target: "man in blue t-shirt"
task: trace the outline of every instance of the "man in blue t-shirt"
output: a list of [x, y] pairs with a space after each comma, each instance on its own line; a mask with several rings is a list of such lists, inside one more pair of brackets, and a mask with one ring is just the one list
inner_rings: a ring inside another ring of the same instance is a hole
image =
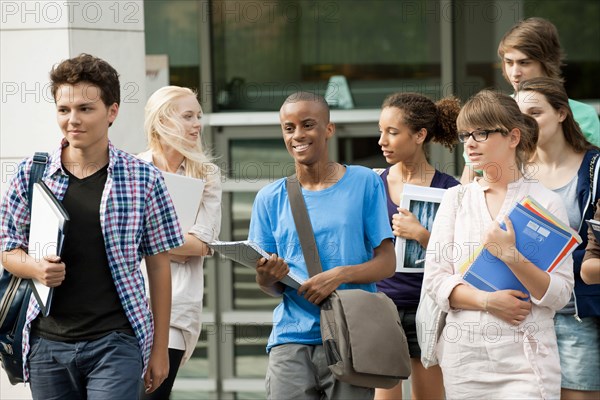
[[[373, 399], [374, 389], [353, 386], [336, 380], [328, 369], [320, 332], [320, 311], [318, 305], [337, 289], [361, 288], [372, 292], [376, 291], [375, 282], [393, 275], [395, 268], [395, 257], [390, 226], [386, 214], [384, 187], [376, 173], [364, 167], [343, 165], [329, 160], [327, 144], [335, 132], [335, 125], [330, 122], [329, 108], [324, 98], [312, 93], [300, 92], [287, 97], [280, 111], [280, 120], [285, 144], [295, 163], [295, 169], [306, 204], [321, 261], [323, 272], [309, 278], [292, 215], [284, 178], [271, 183], [259, 192], [254, 202], [248, 239], [255, 242], [272, 255], [257, 262], [257, 282], [262, 290], [269, 295], [284, 297], [274, 312], [273, 328], [268, 342], [269, 362], [266, 381], [268, 399]], [[306, 280], [297, 291], [279, 282], [289, 271]]]

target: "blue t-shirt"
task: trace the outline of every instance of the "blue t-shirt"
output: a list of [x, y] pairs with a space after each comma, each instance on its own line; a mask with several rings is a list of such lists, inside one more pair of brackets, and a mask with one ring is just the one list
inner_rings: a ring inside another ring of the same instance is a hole
[[[416, 272], [406, 273], [397, 272], [394, 276], [381, 281], [377, 283], [378, 290], [384, 293], [393, 300], [397, 307], [404, 308], [416, 308], [418, 306], [423, 278], [423, 273]], [[459, 185], [459, 183], [454, 177], [436, 170], [432, 179], [430, 187], [447, 189], [454, 186]], [[388, 220], [391, 227], [392, 216], [397, 213], [398, 206], [391, 200], [387, 183], [387, 177], [389, 173], [389, 167], [381, 174], [381, 178], [384, 183], [386, 192]]]
[[[323, 190], [317, 191], [302, 190], [311, 222], [323, 270], [328, 270], [338, 266], [344, 266], [360, 264], [372, 259], [374, 248], [378, 247], [385, 239], [393, 237], [385, 209], [385, 193], [382, 181], [372, 170], [358, 166], [346, 166], [345, 174], [337, 183]], [[292, 272], [301, 278], [307, 279], [308, 275], [290, 207], [284, 178], [270, 184], [259, 191], [253, 205], [249, 234], [249, 240], [254, 241], [269, 253], [275, 253], [286, 260]], [[273, 327], [267, 346], [267, 352], [274, 346], [288, 343], [307, 344], [321, 344], [320, 323], [320, 309], [297, 294], [296, 290], [286, 286], [283, 296], [283, 301], [274, 309]], [[376, 292], [376, 285], [372, 284], [351, 284], [341, 285], [338, 289], [360, 288], [372, 292]]]

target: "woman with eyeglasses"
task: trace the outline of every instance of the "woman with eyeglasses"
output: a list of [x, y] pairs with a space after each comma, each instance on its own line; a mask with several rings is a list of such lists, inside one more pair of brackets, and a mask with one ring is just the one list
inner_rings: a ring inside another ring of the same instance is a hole
[[[378, 143], [386, 160], [391, 166], [380, 172], [386, 190], [387, 208], [394, 235], [408, 240], [406, 244], [414, 245], [416, 255], [411, 259], [423, 259], [430, 233], [424, 225], [426, 221], [421, 221], [410, 211], [399, 207], [404, 184], [408, 184], [446, 189], [460, 184], [455, 178], [438, 170], [428, 162], [425, 147], [426, 143], [437, 142], [453, 150], [456, 142], [456, 118], [460, 109], [460, 101], [454, 97], [445, 98], [435, 103], [428, 98], [418, 93], [396, 93], [387, 97], [383, 103], [379, 121], [380, 138]], [[423, 263], [415, 265], [405, 265], [406, 270], [412, 272], [396, 272], [394, 276], [377, 283], [378, 290], [389, 296], [397, 306], [403, 328], [407, 337], [412, 370], [411, 377], [412, 399], [435, 399], [442, 398], [444, 393], [442, 375], [438, 365], [425, 369], [420, 361], [421, 353], [417, 339], [415, 318], [420, 296], [423, 275], [422, 271]], [[402, 398], [402, 381], [393, 389], [376, 389], [375, 400], [396, 399]]]
[[[529, 194], [562, 221], [567, 221], [567, 212], [559, 196], [539, 183], [522, 175], [523, 165], [535, 153], [539, 127], [532, 117], [521, 113], [514, 98], [497, 92], [485, 90], [473, 96], [463, 107], [457, 119], [458, 137], [464, 144], [470, 160], [484, 175], [468, 185], [447, 190], [436, 217], [427, 249], [424, 283], [425, 290], [448, 315], [444, 329], [436, 348], [448, 399], [514, 398], [541, 399], [558, 399], [560, 395], [560, 366], [553, 320], [553, 315], [569, 301], [573, 285], [572, 260], [568, 259], [549, 274], [538, 268], [516, 249], [514, 229], [507, 215], [516, 202]], [[516, 290], [482, 291], [463, 281], [459, 267], [471, 259], [475, 249], [481, 244], [505, 263], [528, 290], [529, 294]], [[506, 224], [506, 231], [500, 227], [501, 221]]]
[[555, 79], [539, 77], [519, 82], [515, 98], [522, 112], [535, 118], [538, 123], [540, 132], [536, 150], [529, 164], [529, 176], [561, 196], [567, 208], [569, 225], [580, 234], [583, 241], [573, 253], [575, 286], [573, 296], [565, 307], [557, 312], [554, 318], [561, 363], [561, 373], [562, 397], [570, 399], [600, 399], [600, 285], [588, 285], [583, 281], [580, 273], [583, 259], [588, 240], [586, 220], [594, 218], [594, 205], [600, 198], [600, 190], [596, 190], [594, 198], [592, 194], [592, 186], [599, 184], [598, 172], [594, 172], [594, 182], [590, 182], [590, 168], [594, 168], [600, 161], [598, 148], [589, 143], [583, 135], [579, 125], [575, 122], [568, 98], [561, 82]]

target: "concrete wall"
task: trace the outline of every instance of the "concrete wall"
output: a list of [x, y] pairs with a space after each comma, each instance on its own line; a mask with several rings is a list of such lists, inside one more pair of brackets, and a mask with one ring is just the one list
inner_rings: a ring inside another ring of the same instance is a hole
[[88, 1], [65, 2], [53, 1], [14, 1], [0, 0], [0, 77], [1, 81], [0, 102], [0, 154], [1, 172], [0, 193], [4, 192], [6, 183], [14, 171], [16, 162], [24, 157], [32, 155], [35, 151], [53, 151], [58, 145], [62, 134], [56, 125], [54, 101], [49, 90], [49, 71], [56, 63], [82, 53], [88, 53], [107, 60], [120, 74], [121, 88], [121, 106], [118, 118], [109, 131], [110, 138], [118, 147], [134, 152], [142, 150], [146, 144], [143, 135], [143, 108], [146, 100], [145, 85], [145, 50], [143, 1]]

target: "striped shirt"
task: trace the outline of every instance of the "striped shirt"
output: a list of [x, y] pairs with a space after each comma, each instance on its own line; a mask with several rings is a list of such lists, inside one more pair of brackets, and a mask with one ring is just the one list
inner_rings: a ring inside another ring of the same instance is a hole
[[[142, 257], [156, 254], [183, 245], [183, 236], [160, 170], [116, 148], [109, 142], [109, 156], [108, 175], [100, 206], [100, 221], [110, 269], [122, 306], [138, 340], [143, 357], [145, 373], [153, 341], [153, 322], [150, 308], [145, 293], [143, 277], [139, 267]], [[32, 157], [21, 162], [0, 205], [1, 231], [0, 235], [2, 251], [9, 251], [19, 247], [28, 252], [28, 242], [30, 218], [27, 196]], [[44, 174], [43, 180], [59, 200], [63, 199], [69, 183], [69, 179], [61, 164], [62, 147], [69, 145], [63, 141], [63, 145], [51, 155]], [[31, 295], [23, 337], [24, 376], [27, 381], [29, 377], [26, 359], [30, 349], [29, 340], [31, 323], [41, 311], [35, 299]]]

